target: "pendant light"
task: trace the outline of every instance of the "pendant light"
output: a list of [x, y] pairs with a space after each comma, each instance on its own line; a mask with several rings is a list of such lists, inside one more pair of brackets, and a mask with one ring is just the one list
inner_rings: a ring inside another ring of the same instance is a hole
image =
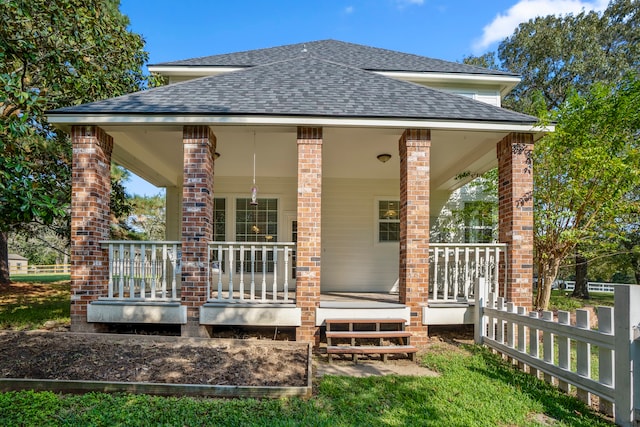
[[253, 137], [253, 143], [254, 147], [253, 154], [253, 184], [251, 188], [251, 201], [250, 203], [253, 207], [258, 205], [257, 198], [258, 193], [258, 189], [256, 185], [256, 134], [254, 130]]

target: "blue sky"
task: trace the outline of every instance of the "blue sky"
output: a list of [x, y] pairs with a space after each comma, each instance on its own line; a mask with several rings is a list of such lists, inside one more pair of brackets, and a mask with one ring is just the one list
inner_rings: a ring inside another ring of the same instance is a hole
[[[495, 49], [500, 41], [512, 34], [518, 24], [540, 15], [578, 13], [582, 10], [605, 10], [607, 0], [328, 0], [135, 0], [121, 0], [121, 11], [131, 19], [131, 29], [144, 37], [150, 63], [154, 63], [324, 39], [334, 39], [384, 48], [453, 61], [461, 61], [465, 56], [482, 54]], [[135, 176], [127, 185], [129, 193], [152, 195], [161, 191]]]

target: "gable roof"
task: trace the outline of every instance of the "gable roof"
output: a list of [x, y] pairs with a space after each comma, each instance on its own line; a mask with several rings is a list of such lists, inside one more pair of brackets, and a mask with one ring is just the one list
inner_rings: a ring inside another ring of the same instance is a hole
[[371, 71], [455, 73], [486, 75], [515, 76], [517, 74], [487, 69], [466, 64], [447, 61], [406, 53], [335, 40], [322, 40], [254, 50], [208, 56], [176, 61], [153, 64], [149, 67], [183, 66], [188, 67], [252, 67], [287, 60], [298, 56], [307, 52], [317, 58], [333, 61], [353, 67]]
[[493, 106], [461, 96], [404, 81], [397, 80], [357, 68], [319, 58], [309, 51], [294, 58], [225, 74], [200, 78], [92, 103], [54, 110], [50, 114], [59, 115], [71, 114], [148, 115], [248, 115], [359, 118], [400, 118], [463, 121], [483, 121], [532, 124], [537, 122], [537, 118]]

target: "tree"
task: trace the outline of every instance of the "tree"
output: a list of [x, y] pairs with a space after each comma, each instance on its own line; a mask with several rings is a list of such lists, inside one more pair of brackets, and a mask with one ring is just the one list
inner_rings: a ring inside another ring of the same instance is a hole
[[500, 43], [498, 53], [502, 68], [522, 75], [522, 81], [505, 100], [505, 104], [519, 111], [535, 114], [534, 94], [540, 94], [548, 110], [561, 108], [572, 90], [580, 94], [586, 94], [595, 82], [617, 82], [630, 70], [637, 70], [640, 65], [640, 9], [637, 0], [613, 0], [602, 15], [592, 11], [573, 15], [539, 17], [519, 25], [514, 34]]
[[640, 102], [640, 81], [637, 75], [632, 75], [617, 84], [596, 84], [584, 97], [573, 92], [552, 116], [557, 120], [556, 132], [547, 136], [537, 143], [534, 151], [535, 163], [542, 166], [537, 169], [534, 178], [535, 195], [534, 200], [535, 236], [534, 241], [539, 288], [535, 303], [536, 308], [546, 309], [549, 302], [551, 287], [562, 261], [584, 242], [608, 242], [619, 239], [626, 224], [618, 220], [636, 208], [628, 202], [627, 196], [640, 185], [640, 112], [637, 107]]
[[129, 19], [120, 13], [118, 0], [3, 0], [0, 4], [0, 73], [0, 124], [0, 188], [0, 285], [10, 283], [6, 267], [6, 232], [26, 229], [33, 224], [49, 226], [58, 220], [68, 217], [70, 197], [71, 144], [67, 136], [50, 126], [46, 120], [45, 111], [52, 109], [103, 99], [143, 89], [148, 83], [142, 69], [147, 58], [142, 37], [128, 30]]

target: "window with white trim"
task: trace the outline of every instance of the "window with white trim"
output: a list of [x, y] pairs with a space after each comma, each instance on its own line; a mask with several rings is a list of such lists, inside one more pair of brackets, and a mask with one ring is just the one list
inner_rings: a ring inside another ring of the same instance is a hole
[[398, 242], [400, 238], [399, 200], [379, 200], [377, 204], [378, 206], [377, 212], [378, 232], [378, 242]]

